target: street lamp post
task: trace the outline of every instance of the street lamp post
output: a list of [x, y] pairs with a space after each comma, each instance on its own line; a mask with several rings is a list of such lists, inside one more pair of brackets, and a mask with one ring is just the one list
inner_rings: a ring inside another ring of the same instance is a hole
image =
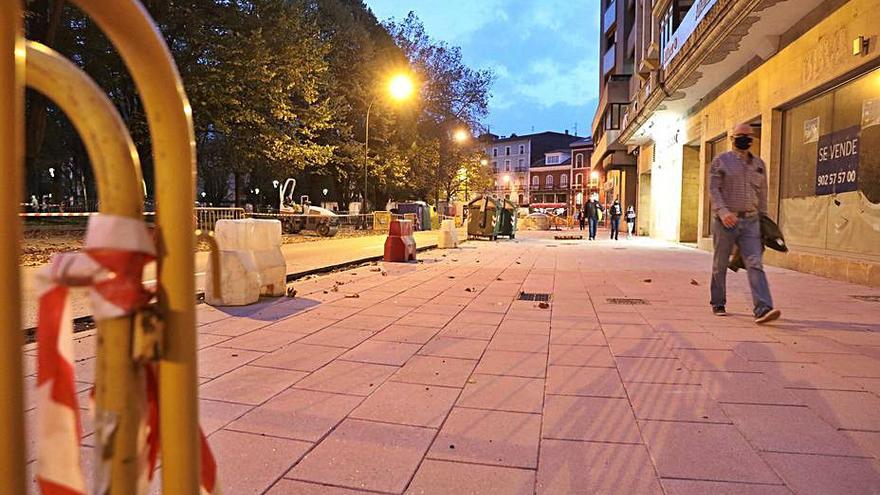
[[[390, 80], [387, 88], [391, 98], [397, 101], [401, 101], [407, 98], [412, 94], [414, 87], [412, 79], [406, 74], [401, 73], [394, 76]], [[362, 200], [363, 201], [362, 214], [367, 213], [367, 190], [369, 150], [369, 119], [372, 107], [378, 97], [374, 97], [370, 102], [367, 108], [365, 120], [364, 163], [364, 186]]]

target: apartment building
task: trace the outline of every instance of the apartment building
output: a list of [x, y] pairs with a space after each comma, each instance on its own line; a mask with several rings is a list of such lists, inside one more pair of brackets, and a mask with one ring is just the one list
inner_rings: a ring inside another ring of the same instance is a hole
[[[602, 97], [593, 130], [596, 148], [592, 162], [613, 167], [616, 160], [634, 165], [638, 176], [639, 230], [656, 238], [691, 243], [711, 250], [712, 207], [707, 190], [709, 165], [716, 155], [730, 148], [729, 131], [738, 123], [751, 123], [757, 137], [751, 149], [767, 163], [770, 216], [780, 224], [791, 252], [784, 254], [767, 251], [766, 263], [880, 287], [880, 53], [878, 49], [880, 0], [618, 0], [604, 3], [603, 29], [615, 43], [603, 59]], [[623, 52], [615, 46], [625, 42]]]
[[531, 164], [530, 173], [531, 206], [539, 208], [563, 208], [570, 209], [570, 186], [572, 166], [571, 152], [569, 148], [548, 151], [543, 157]]
[[599, 177], [598, 171], [594, 174], [591, 165], [591, 161], [593, 150], [593, 143], [591, 138], [588, 137], [571, 143], [570, 148], [571, 160], [572, 164], [571, 171], [569, 202], [572, 207], [572, 211], [582, 208], [592, 193], [598, 193]]
[[630, 95], [633, 90], [634, 57], [636, 38], [636, 0], [601, 0], [602, 10], [600, 41], [599, 102], [591, 126], [594, 146], [590, 168], [600, 180], [596, 193], [603, 204], [609, 204], [618, 198], [623, 205], [637, 204], [637, 158], [629, 152], [627, 145], [619, 140], [622, 116], [630, 100]]
[[485, 153], [495, 178], [494, 185], [494, 193], [500, 197], [504, 197], [513, 201], [520, 205], [526, 205], [532, 201], [529, 177], [530, 164], [534, 161], [536, 157], [543, 158], [545, 153], [554, 149], [567, 148], [569, 144], [580, 139], [567, 131], [563, 133], [549, 131], [545, 132], [519, 136], [512, 134], [507, 138], [485, 133], [480, 139], [484, 144]]

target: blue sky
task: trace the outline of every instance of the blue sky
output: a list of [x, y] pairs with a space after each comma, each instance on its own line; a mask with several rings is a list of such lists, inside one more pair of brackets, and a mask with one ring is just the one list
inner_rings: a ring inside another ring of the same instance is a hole
[[403, 19], [411, 10], [422, 20], [428, 33], [434, 38], [462, 48], [465, 61], [471, 67], [492, 69], [496, 75], [487, 123], [493, 133], [502, 135], [519, 134], [549, 130], [574, 132], [576, 122], [578, 135], [588, 135], [597, 100], [598, 86], [599, 1], [590, 0], [364, 0], [380, 20]]

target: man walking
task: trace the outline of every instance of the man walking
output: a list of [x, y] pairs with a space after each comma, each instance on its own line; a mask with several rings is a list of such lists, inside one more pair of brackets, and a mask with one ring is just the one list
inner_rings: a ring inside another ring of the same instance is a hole
[[587, 202], [584, 212], [589, 224], [589, 240], [594, 240], [596, 236], [599, 217], [602, 207], [595, 198]]
[[619, 199], [615, 199], [609, 210], [611, 233], [610, 238], [614, 240], [618, 240], [620, 221], [621, 217], [623, 213], [622, 208], [620, 204]]
[[782, 314], [773, 305], [769, 287], [762, 263], [762, 242], [760, 228], [760, 215], [767, 215], [767, 172], [764, 162], [749, 151], [753, 140], [752, 129], [749, 124], [740, 124], [735, 127], [731, 135], [733, 150], [718, 155], [711, 163], [710, 170], [709, 191], [713, 208], [713, 242], [714, 248], [711, 287], [711, 304], [715, 315], [726, 316], [726, 273], [732, 249], [737, 245], [743, 258], [753, 299], [755, 323], [764, 323], [777, 319]]

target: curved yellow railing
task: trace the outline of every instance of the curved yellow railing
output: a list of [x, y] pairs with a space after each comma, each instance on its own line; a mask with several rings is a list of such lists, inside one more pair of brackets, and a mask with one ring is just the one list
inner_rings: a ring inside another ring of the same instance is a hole
[[199, 451], [195, 319], [194, 240], [192, 223], [195, 194], [195, 149], [190, 107], [174, 62], [161, 34], [144, 8], [135, 0], [72, 0], [97, 23], [119, 52], [134, 80], [145, 108], [151, 136], [155, 173], [159, 260], [158, 286], [160, 311], [165, 324], [165, 347], [160, 369], [160, 424], [162, 448], [163, 493], [196, 495], [199, 491]]
[[[165, 326], [165, 347], [160, 368], [160, 409], [163, 458], [163, 494], [199, 494], [199, 442], [197, 421], [194, 253], [195, 242], [192, 230], [195, 181], [195, 151], [190, 108], [171, 54], [150, 16], [136, 0], [72, 0], [98, 24], [118, 50], [133, 77], [145, 109], [151, 134], [155, 174], [159, 263], [158, 285], [160, 314]], [[21, 0], [0, 0], [0, 209], [0, 314], [7, 328], [21, 328], [18, 255], [22, 228], [17, 217], [22, 190], [25, 59]], [[142, 196], [137, 158], [124, 131], [107, 110], [107, 104], [96, 101], [90, 91], [78, 96], [70, 93], [83, 74], [75, 75], [46, 48], [31, 44], [32, 63], [27, 67], [33, 85], [54, 99], [67, 112], [81, 134], [95, 167], [103, 212], [131, 215], [140, 215]], [[18, 331], [0, 332], [0, 435], [4, 440], [4, 448], [0, 450], [0, 485], [4, 494], [21, 495], [25, 494], [21, 347], [22, 337]], [[125, 353], [118, 352], [121, 342], [104, 342], [115, 347], [116, 360], [99, 358], [98, 403], [109, 408], [126, 406], [122, 403], [143, 400], [135, 394], [128, 375], [115, 382], [106, 375], [126, 361]], [[111, 494], [133, 494], [131, 468], [116, 466], [129, 462], [127, 426], [116, 430], [125, 439], [115, 439], [114, 454]], [[119, 323], [130, 326], [128, 318], [100, 325], [99, 333]], [[121, 166], [129, 171], [123, 176], [111, 171]], [[64, 73], [54, 79], [49, 75], [53, 70]], [[116, 334], [131, 335], [120, 327]], [[104, 126], [113, 131], [94, 132]], [[93, 100], [80, 107], [83, 98]]]
[[22, 13], [20, 0], [0, 0], [0, 255], [0, 318], [7, 330], [0, 332], [0, 437], [4, 443], [0, 451], [0, 484], [5, 494], [25, 495], [25, 475], [22, 362], [23, 333], [14, 330], [21, 329], [19, 257], [21, 237], [21, 224], [17, 216], [20, 206], [22, 186], [24, 147], [24, 41], [22, 37]]
[[[28, 86], [45, 95], [64, 111], [82, 138], [95, 175], [101, 212], [138, 219], [143, 217], [142, 175], [136, 148], [121, 117], [104, 92], [81, 70], [58, 53], [39, 43], [27, 42], [25, 79]], [[131, 316], [98, 322], [95, 381], [96, 424], [95, 449], [102, 463], [109, 463], [109, 483], [112, 493], [133, 493], [138, 479], [138, 434], [144, 402], [144, 378], [141, 366], [133, 366], [131, 352], [135, 317]], [[113, 418], [113, 425], [103, 422], [108, 434], [101, 434], [103, 418]], [[106, 436], [110, 445], [101, 444]]]

